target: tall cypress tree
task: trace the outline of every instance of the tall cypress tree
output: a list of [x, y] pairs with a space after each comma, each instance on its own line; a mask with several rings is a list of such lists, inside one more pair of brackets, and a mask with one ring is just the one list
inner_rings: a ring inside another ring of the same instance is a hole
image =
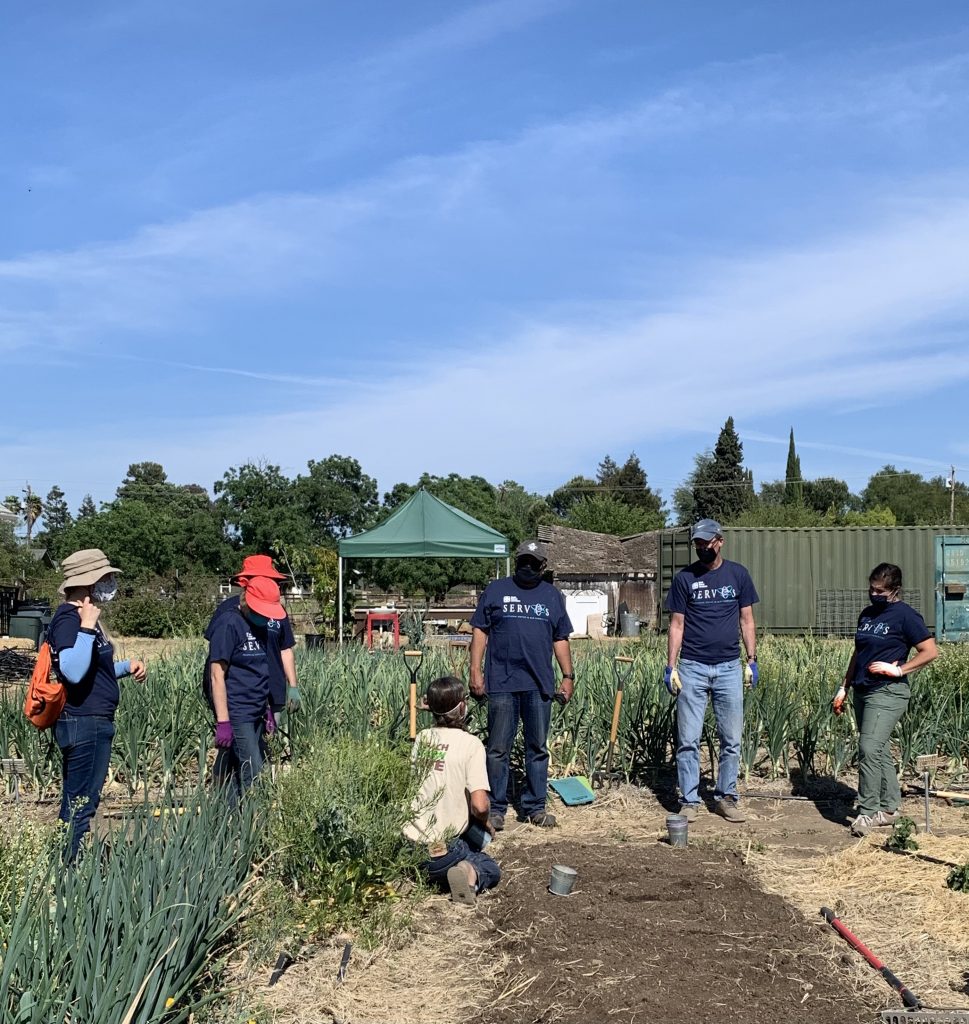
[[729, 522], [754, 505], [756, 500], [753, 488], [752, 474], [744, 468], [742, 444], [735, 429], [733, 418], [729, 416], [720, 432], [711, 460], [699, 461], [690, 482], [693, 493], [693, 518], [713, 518], [722, 523]]
[[789, 450], [787, 460], [785, 478], [784, 503], [788, 505], [804, 505], [804, 487], [799, 457], [796, 453], [793, 426], [790, 431]]

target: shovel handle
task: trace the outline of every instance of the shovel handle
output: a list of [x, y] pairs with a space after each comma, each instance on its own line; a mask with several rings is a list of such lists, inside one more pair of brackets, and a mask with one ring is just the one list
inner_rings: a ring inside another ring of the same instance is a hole
[[422, 659], [423, 655], [423, 651], [410, 649], [403, 652], [403, 656], [405, 659], [412, 658]]
[[628, 664], [632, 664], [635, 660], [629, 656], [616, 655], [614, 659], [614, 663]]
[[411, 741], [416, 739], [417, 729], [417, 684], [413, 679], [410, 685], [409, 710], [409, 732]]
[[614, 746], [616, 741], [620, 717], [623, 694], [622, 689], [618, 689], [616, 693], [610, 732], [610, 745]]

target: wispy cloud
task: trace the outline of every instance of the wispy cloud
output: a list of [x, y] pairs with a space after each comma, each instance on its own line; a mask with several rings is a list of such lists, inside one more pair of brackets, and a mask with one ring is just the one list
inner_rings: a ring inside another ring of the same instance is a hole
[[[916, 465], [938, 470], [947, 468], [947, 464], [938, 459], [929, 459], [922, 456], [859, 447], [806, 440], [795, 437], [796, 448], [828, 452], [855, 457], [868, 461], [878, 461], [884, 463], [897, 463], [907, 466]], [[751, 442], [787, 446], [789, 442], [789, 437], [781, 437], [744, 429], [743, 436], [744, 443]]]

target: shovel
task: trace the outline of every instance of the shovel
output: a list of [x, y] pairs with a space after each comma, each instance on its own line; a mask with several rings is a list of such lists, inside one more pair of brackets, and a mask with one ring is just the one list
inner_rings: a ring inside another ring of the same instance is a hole
[[623, 774], [619, 772], [613, 772], [612, 765], [620, 718], [624, 687], [632, 670], [633, 658], [626, 656], [616, 656], [613, 661], [613, 669], [616, 680], [616, 688], [605, 772], [599, 771], [594, 772], [592, 778], [593, 788], [602, 788], [607, 785], [611, 787], [618, 785], [623, 781]]
[[409, 737], [411, 741], [416, 740], [417, 730], [417, 686], [418, 676], [423, 657], [423, 652], [419, 650], [405, 650], [403, 654], [405, 665], [410, 675], [409, 698]]

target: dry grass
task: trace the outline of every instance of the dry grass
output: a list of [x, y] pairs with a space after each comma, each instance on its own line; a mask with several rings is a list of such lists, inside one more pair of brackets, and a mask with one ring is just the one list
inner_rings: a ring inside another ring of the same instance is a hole
[[[803, 865], [787, 862], [781, 871], [773, 857], [756, 858], [753, 862], [764, 888], [782, 896], [810, 918], [817, 918], [821, 905], [831, 908], [851, 931], [875, 952], [927, 1005], [969, 1008], [969, 894], [949, 890], [944, 883], [952, 865], [969, 860], [969, 838], [920, 835], [918, 854], [897, 855], [884, 850], [885, 833], [879, 833], [826, 858]], [[848, 953], [844, 959], [866, 976], [865, 988], [887, 1005], [893, 1002], [887, 987], [876, 974], [831, 931], [831, 945]]]
[[278, 1024], [380, 1024], [460, 1024], [480, 1006], [483, 991], [490, 990], [507, 967], [504, 958], [495, 954], [493, 927], [482, 909], [469, 910], [451, 904], [446, 896], [432, 896], [423, 903], [406, 939], [398, 946], [383, 946], [371, 952], [354, 950], [344, 982], [338, 984], [337, 975], [343, 948], [343, 938], [290, 968], [276, 986], [255, 993]]

